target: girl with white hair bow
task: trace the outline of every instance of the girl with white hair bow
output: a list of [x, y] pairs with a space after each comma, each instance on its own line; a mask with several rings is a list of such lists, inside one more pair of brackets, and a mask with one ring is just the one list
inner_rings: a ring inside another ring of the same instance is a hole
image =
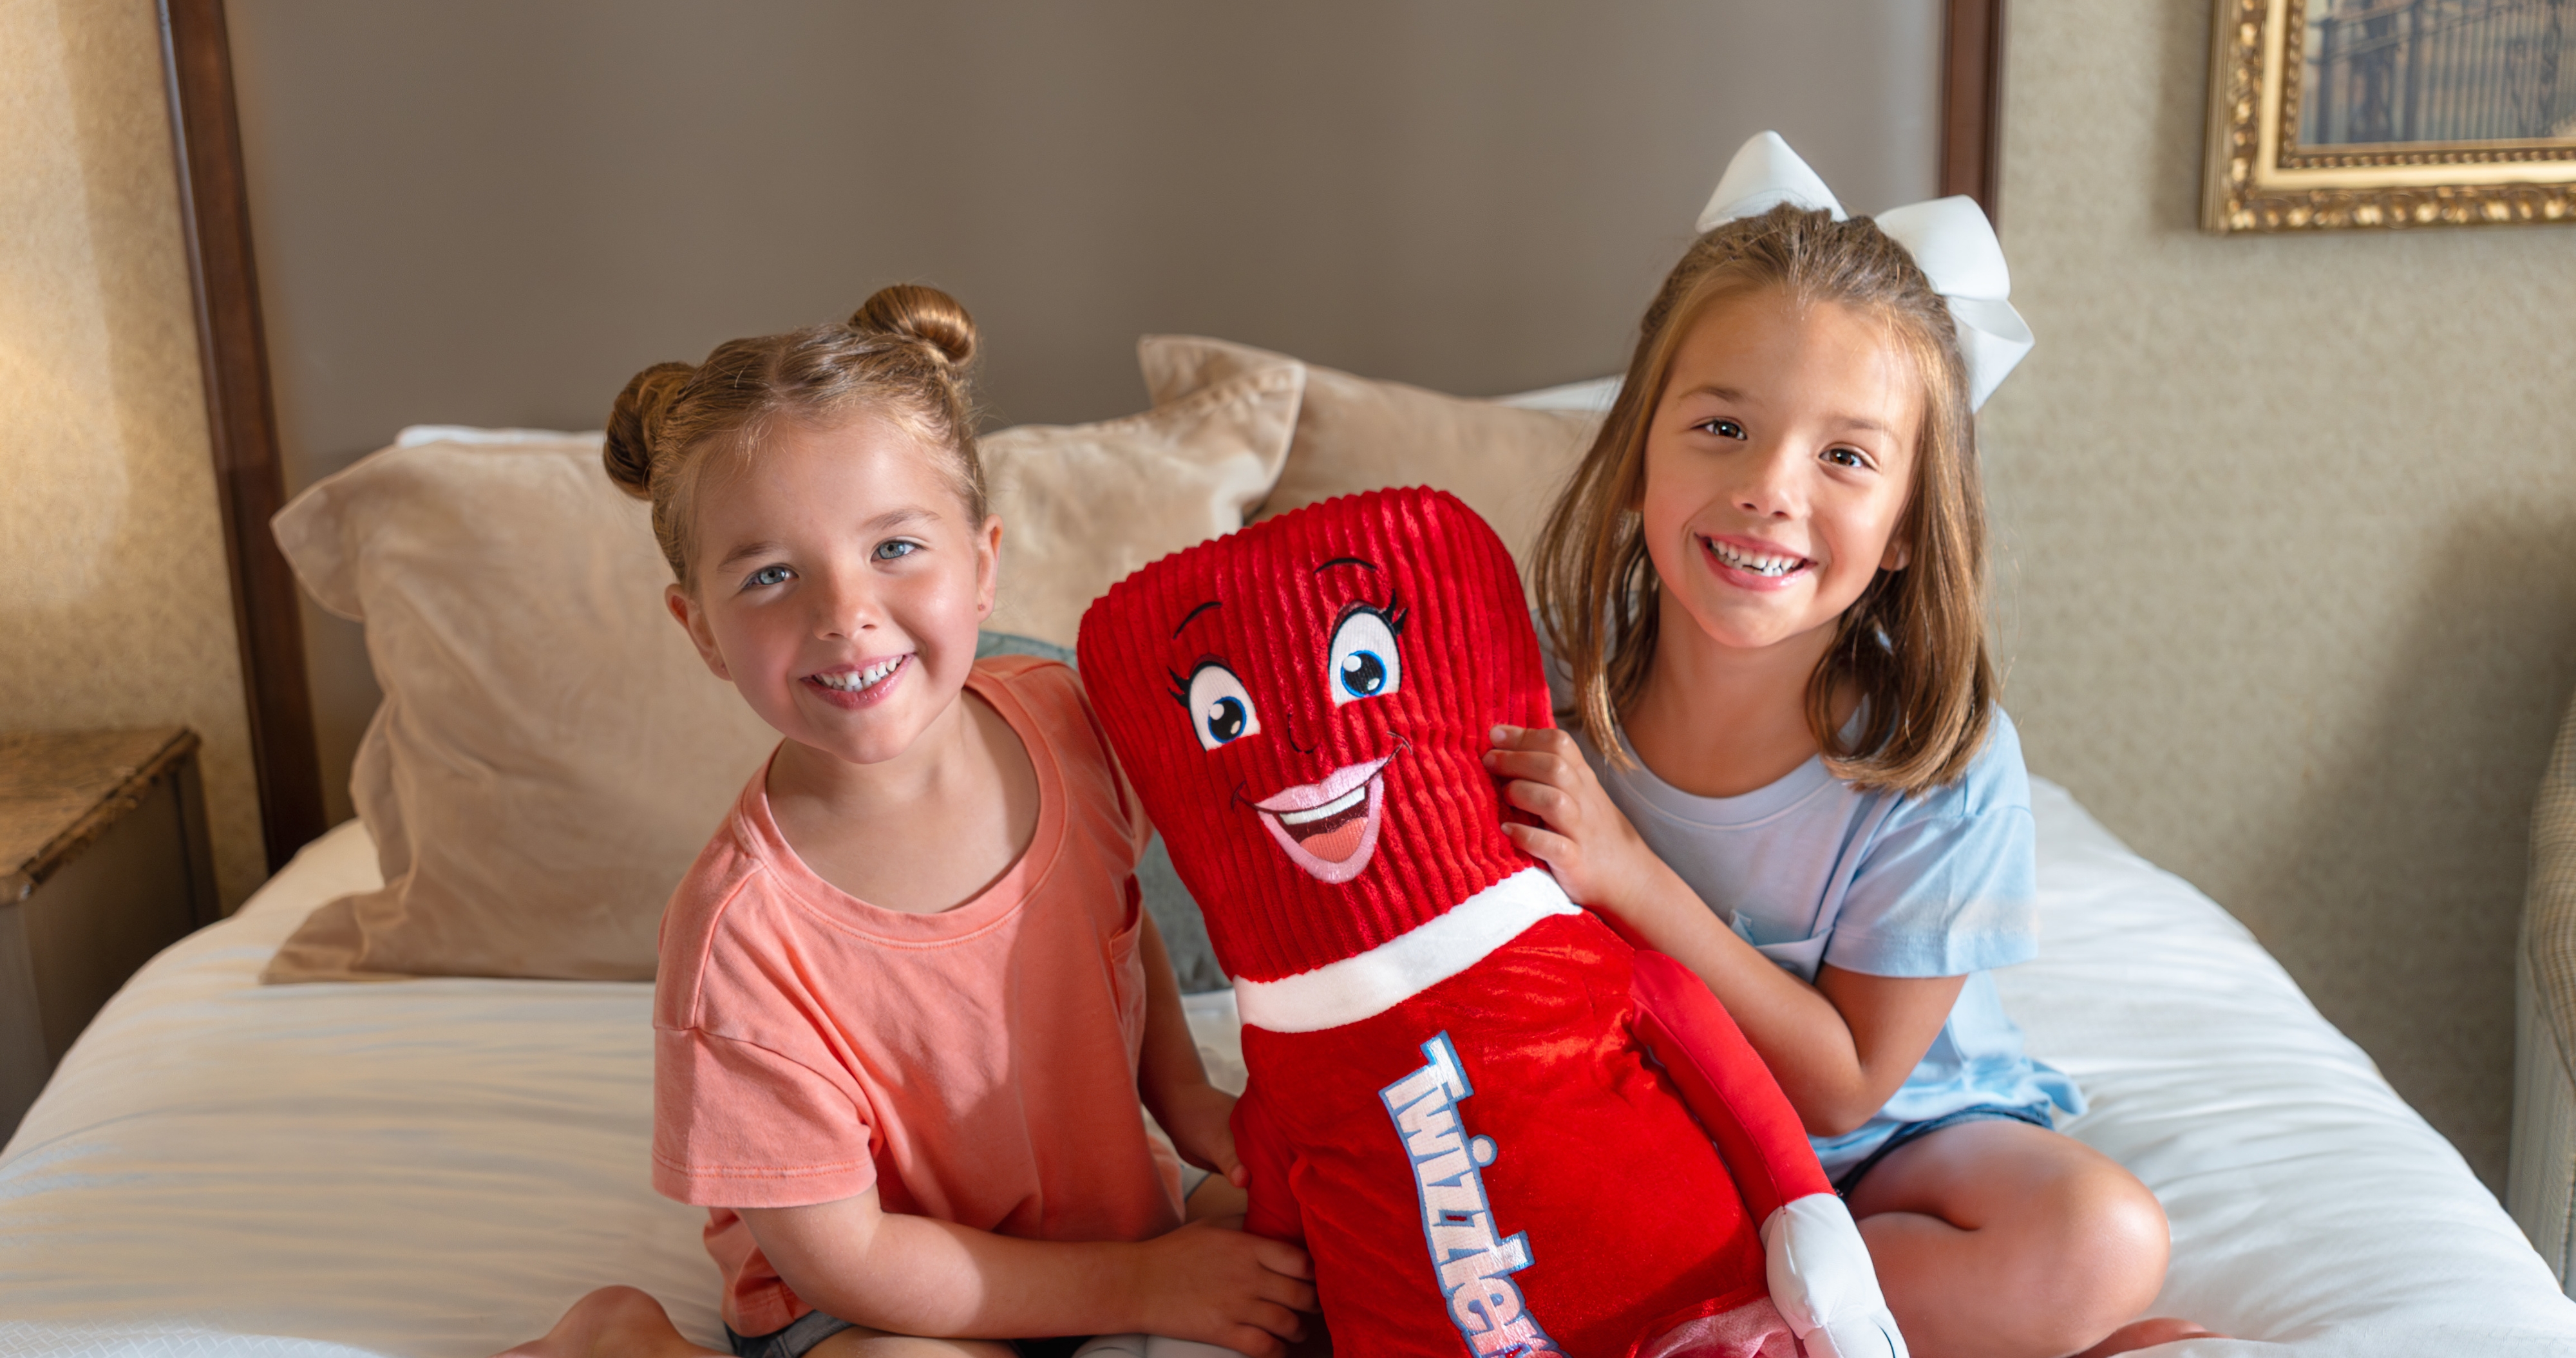
[[1650, 305], [1617, 403], [1547, 523], [1534, 578], [1563, 730], [1498, 729], [1489, 761], [1514, 804], [1543, 822], [1509, 829], [1580, 900], [1702, 977], [1776, 1074], [1866, 1240], [1889, 1306], [1917, 1358], [1969, 1353], [2037, 1358], [2115, 1353], [2208, 1332], [2176, 1319], [2137, 1319], [2160, 1289], [2170, 1240], [2158, 1201], [2128, 1170], [2053, 1128], [2084, 1105], [2072, 1078], [2026, 1055], [1987, 973], [2036, 955], [2036, 885], [2027, 777], [1985, 642], [1986, 529], [1972, 413], [2030, 346], [1993, 231], [1973, 201], [1954, 197], [1853, 220], [1778, 136], [1762, 133], [1728, 167], [1692, 245]]

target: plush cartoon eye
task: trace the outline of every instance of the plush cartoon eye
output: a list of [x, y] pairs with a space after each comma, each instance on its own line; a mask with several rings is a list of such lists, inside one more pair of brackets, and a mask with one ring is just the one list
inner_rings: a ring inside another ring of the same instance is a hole
[[1211, 663], [1197, 669], [1190, 681], [1186, 700], [1193, 728], [1203, 748], [1211, 750], [1260, 731], [1258, 716], [1242, 680], [1223, 665]]
[[1350, 614], [1336, 630], [1328, 658], [1329, 694], [1336, 705], [1393, 693], [1401, 687], [1401, 665], [1393, 630], [1384, 614], [1364, 608]]

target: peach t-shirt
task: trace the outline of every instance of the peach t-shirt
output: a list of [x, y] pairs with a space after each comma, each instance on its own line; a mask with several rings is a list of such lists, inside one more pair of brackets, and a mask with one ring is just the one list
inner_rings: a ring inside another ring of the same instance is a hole
[[656, 1010], [654, 1187], [681, 1202], [712, 1207], [705, 1241], [726, 1277], [725, 1320], [740, 1335], [774, 1332], [810, 1310], [778, 1277], [732, 1208], [816, 1205], [879, 1189], [881, 1207], [1017, 1237], [1063, 1241], [1148, 1239], [1180, 1224], [1177, 1162], [1147, 1130], [1136, 1092], [1145, 1007], [1140, 898], [1132, 871], [1150, 831], [1069, 668], [1053, 662], [1000, 656], [978, 662], [966, 687], [998, 710], [1025, 744], [1040, 788], [1038, 826], [1022, 858], [979, 896], [938, 915], [895, 912], [855, 899], [817, 877], [782, 838], [770, 812], [763, 768], [675, 894], [661, 925]]

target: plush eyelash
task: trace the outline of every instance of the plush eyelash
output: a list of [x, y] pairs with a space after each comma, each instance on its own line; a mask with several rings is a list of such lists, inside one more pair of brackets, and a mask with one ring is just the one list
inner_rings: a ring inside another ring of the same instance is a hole
[[1365, 603], [1355, 603], [1345, 608], [1335, 624], [1336, 629], [1355, 613], [1364, 611], [1376, 614], [1386, 623], [1391, 633], [1399, 637], [1404, 634], [1409, 611], [1400, 594], [1391, 593], [1387, 605], [1380, 607]]
[[1213, 665], [1222, 666], [1224, 662], [1211, 655], [1203, 655], [1193, 666], [1191, 672], [1186, 676], [1167, 667], [1166, 674], [1171, 686], [1168, 691], [1176, 703], [1187, 708], [1189, 687], [1199, 671]]

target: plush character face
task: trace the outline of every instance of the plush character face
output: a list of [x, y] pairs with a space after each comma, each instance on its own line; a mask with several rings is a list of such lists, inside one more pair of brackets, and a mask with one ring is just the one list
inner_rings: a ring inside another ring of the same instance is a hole
[[1500, 831], [1507, 810], [1482, 762], [1493, 724], [1549, 725], [1546, 686], [1516, 571], [1502, 543], [1475, 514], [1449, 494], [1416, 488], [1343, 497], [1280, 516], [1151, 564], [1117, 585], [1085, 614], [1079, 640], [1080, 671], [1113, 745], [1204, 914], [1219, 961], [1238, 979], [1273, 980], [1369, 950], [1433, 918], [1530, 863]]

